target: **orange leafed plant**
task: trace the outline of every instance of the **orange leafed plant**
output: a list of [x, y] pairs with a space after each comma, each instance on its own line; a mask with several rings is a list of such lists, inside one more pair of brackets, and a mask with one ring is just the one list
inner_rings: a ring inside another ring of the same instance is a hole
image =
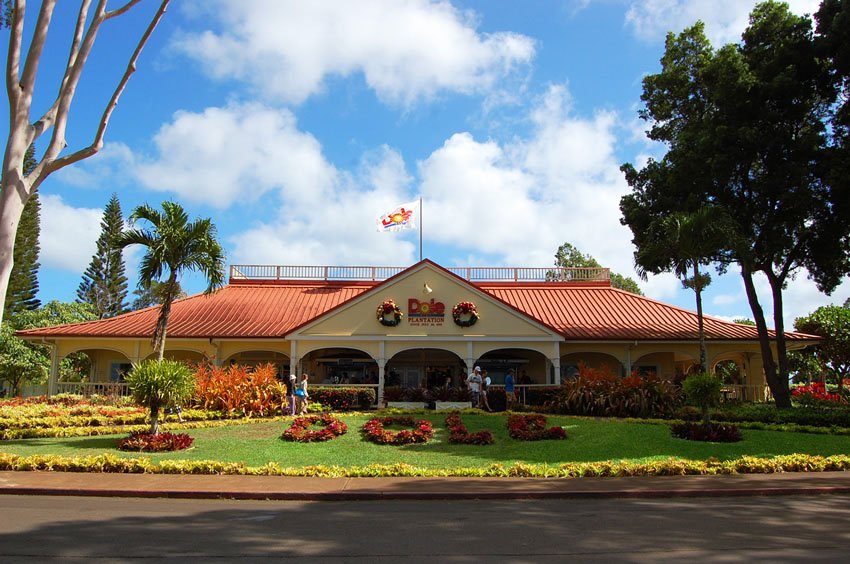
[[286, 403], [286, 395], [285, 386], [276, 379], [276, 367], [272, 364], [264, 364], [254, 368], [238, 365], [223, 367], [200, 365], [196, 368], [196, 400], [204, 409], [221, 411], [230, 415], [259, 416], [268, 416], [280, 411]]

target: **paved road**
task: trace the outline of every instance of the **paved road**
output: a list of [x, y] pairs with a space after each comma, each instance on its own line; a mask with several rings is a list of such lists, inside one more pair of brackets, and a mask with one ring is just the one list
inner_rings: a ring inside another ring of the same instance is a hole
[[139, 499], [0, 495], [0, 562], [65, 562], [180, 561], [200, 559], [213, 562], [286, 560], [318, 562], [664, 562], [846, 562], [850, 553], [850, 495], [731, 498], [468, 501], [348, 501], [332, 502]]

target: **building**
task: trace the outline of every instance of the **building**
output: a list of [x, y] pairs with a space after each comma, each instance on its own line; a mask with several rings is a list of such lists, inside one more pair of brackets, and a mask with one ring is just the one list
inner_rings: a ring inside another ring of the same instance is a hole
[[[514, 368], [520, 380], [535, 385], [555, 384], [575, 373], [580, 363], [597, 367], [608, 366], [617, 373], [654, 372], [665, 378], [681, 377], [697, 366], [699, 355], [696, 313], [611, 287], [607, 268], [445, 268], [427, 259], [407, 268], [369, 267], [232, 266], [228, 285], [211, 295], [196, 295], [173, 302], [167, 333], [166, 357], [193, 362], [256, 364], [270, 362], [277, 364], [282, 373], [310, 373], [314, 383], [376, 386], [380, 397], [385, 385], [428, 386], [443, 384], [449, 377], [456, 385], [476, 364], [487, 368], [497, 386], [509, 368]], [[133, 363], [155, 355], [150, 340], [159, 309], [154, 307], [103, 320], [21, 331], [17, 335], [53, 347], [49, 391], [110, 393], [122, 390], [122, 376]], [[726, 388], [729, 394], [745, 399], [764, 399], [767, 395], [756, 328], [705, 317], [705, 330], [710, 367], [727, 360], [738, 366], [738, 378]], [[74, 352], [84, 352], [92, 362], [88, 383], [57, 383], [59, 360]], [[788, 349], [801, 348], [818, 340], [815, 336], [787, 333]]]

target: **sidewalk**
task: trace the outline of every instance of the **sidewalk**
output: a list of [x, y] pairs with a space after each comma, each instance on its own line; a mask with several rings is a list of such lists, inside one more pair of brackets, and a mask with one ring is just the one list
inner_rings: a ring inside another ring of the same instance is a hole
[[292, 500], [484, 499], [623, 498], [701, 497], [793, 495], [850, 494], [850, 472], [763, 474], [724, 476], [688, 476], [562, 479], [528, 478], [328, 478], [249, 476], [227, 476], [38, 472], [7, 472], [0, 472], [0, 495], [66, 495], [73, 496], [261, 499]]

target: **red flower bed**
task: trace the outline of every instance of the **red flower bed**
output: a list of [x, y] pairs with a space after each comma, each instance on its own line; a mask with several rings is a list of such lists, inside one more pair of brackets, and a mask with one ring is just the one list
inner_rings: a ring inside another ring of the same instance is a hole
[[509, 416], [507, 423], [509, 434], [513, 439], [530, 441], [531, 440], [558, 439], [566, 439], [566, 431], [561, 427], [554, 427], [546, 428], [546, 419], [543, 415], [537, 414], [530, 414], [522, 415], [518, 414]]
[[[370, 419], [364, 424], [362, 431], [365, 438], [370, 441], [379, 444], [401, 445], [415, 443], [425, 443], [433, 437], [433, 425], [427, 420], [414, 421], [411, 416], [396, 416], [394, 417], [379, 417]], [[391, 425], [413, 427], [409, 429], [405, 429], [395, 432], [387, 430], [384, 428]]]
[[798, 387], [791, 392], [791, 396], [802, 405], [811, 406], [826, 403], [843, 403], [844, 400], [840, 394], [827, 391], [824, 382], [812, 382], [810, 384]]
[[133, 432], [129, 437], [118, 440], [118, 448], [125, 451], [144, 452], [161, 452], [181, 450], [191, 447], [194, 439], [187, 434], [176, 434], [168, 432], [164, 432], [153, 434], [147, 431]]
[[[322, 414], [320, 415], [306, 416], [297, 418], [292, 422], [291, 426], [284, 431], [281, 438], [288, 441], [301, 442], [315, 442], [331, 440], [346, 433], [348, 429], [346, 424], [339, 419], [333, 417], [328, 414]], [[320, 425], [319, 429], [311, 430], [312, 425]]]
[[485, 445], [494, 443], [494, 437], [490, 431], [484, 430], [474, 433], [469, 433], [462, 421], [460, 414], [453, 412], [448, 414], [445, 421], [450, 433], [449, 442], [455, 444], [468, 444]]
[[672, 425], [671, 430], [674, 437], [688, 440], [710, 442], [740, 442], [743, 438], [741, 432], [735, 425], [716, 423], [712, 422], [708, 424], [693, 422], [686, 422], [684, 423]]

